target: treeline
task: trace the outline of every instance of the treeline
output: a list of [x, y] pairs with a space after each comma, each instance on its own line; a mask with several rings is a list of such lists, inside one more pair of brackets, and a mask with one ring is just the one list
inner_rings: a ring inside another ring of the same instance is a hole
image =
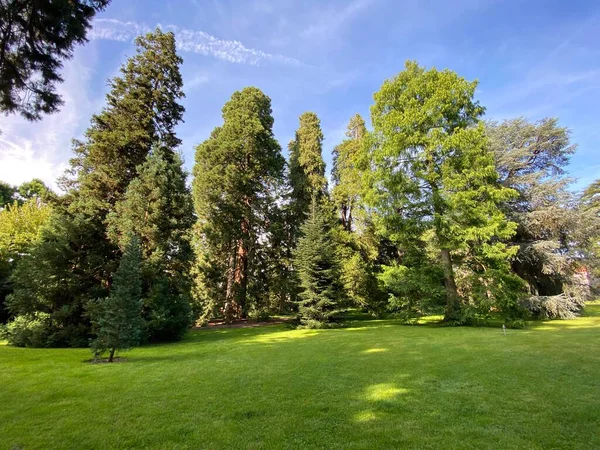
[[[222, 110], [223, 123], [196, 150], [191, 189], [187, 185], [174, 127], [183, 120], [181, 64], [173, 34], [157, 30], [136, 40], [137, 52], [111, 81], [104, 109], [93, 117], [83, 140], [75, 141], [69, 171], [59, 180], [65, 195], [9, 196], [20, 201], [0, 212], [1, 293], [5, 337], [13, 344], [27, 346], [90, 346], [99, 354], [144, 342], [180, 339], [189, 327], [219, 316], [228, 322], [248, 317], [264, 318], [274, 313], [295, 313], [305, 328], [336, 326], [348, 308], [359, 308], [374, 315], [393, 314], [408, 322], [426, 314], [440, 314], [449, 325], [477, 324], [499, 316], [510, 326], [521, 326], [529, 316], [567, 318], [579, 313], [591, 291], [599, 244], [600, 186], [594, 182], [581, 197], [570, 192], [565, 168], [574, 150], [569, 131], [552, 118], [533, 123], [520, 118], [499, 123], [482, 121], [485, 110], [474, 98], [476, 85], [449, 70], [425, 69], [412, 62], [381, 86], [371, 108], [371, 131], [358, 114], [350, 119], [345, 140], [335, 147], [330, 186], [322, 153], [323, 133], [316, 113], [302, 113], [294, 139], [288, 145], [288, 162], [272, 132], [274, 120], [269, 97], [253, 86], [234, 93]], [[30, 225], [25, 237], [19, 225], [24, 221]]]

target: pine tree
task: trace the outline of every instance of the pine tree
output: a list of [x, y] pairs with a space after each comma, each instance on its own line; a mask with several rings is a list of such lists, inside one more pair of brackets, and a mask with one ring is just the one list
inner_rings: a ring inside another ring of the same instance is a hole
[[272, 193], [282, 183], [284, 163], [280, 147], [273, 135], [273, 121], [270, 98], [256, 88], [250, 87], [234, 93], [231, 99], [223, 108], [223, 125], [215, 129], [208, 140], [197, 147], [194, 171], [193, 193], [198, 223], [197, 247], [201, 253], [198, 258], [200, 274], [197, 278], [203, 285], [198, 289], [204, 298], [210, 298], [221, 306], [224, 317], [229, 320], [245, 316], [248, 309], [247, 298], [249, 284], [253, 282], [249, 277], [256, 262], [255, 258], [260, 239], [268, 238], [268, 229], [271, 223], [270, 206], [274, 201]]
[[[473, 279], [482, 278], [481, 284], [488, 286], [485, 296], [503, 295], [504, 278], [509, 277], [508, 262], [514, 252], [498, 240], [509, 238], [514, 232], [515, 225], [507, 221], [498, 204], [514, 196], [514, 191], [499, 186], [493, 156], [488, 149], [483, 126], [478, 122], [484, 110], [473, 98], [476, 83], [467, 81], [449, 70], [425, 70], [413, 62], [407, 62], [405, 70], [386, 82], [374, 96], [375, 102], [371, 110], [374, 131], [371, 137], [371, 164], [374, 169], [370, 177], [372, 189], [368, 199], [376, 209], [382, 232], [403, 251], [420, 259], [417, 265], [424, 268], [434, 265], [441, 269], [446, 298], [445, 320], [450, 323], [463, 322], [462, 309], [467, 303], [482, 302], [483, 297], [473, 290]], [[458, 288], [456, 266], [467, 269], [467, 276], [459, 281], [464, 283], [464, 290]], [[497, 301], [515, 302], [516, 293]]]
[[335, 252], [335, 246], [331, 231], [331, 221], [314, 196], [308, 217], [301, 227], [301, 235], [295, 253], [294, 261], [300, 282], [299, 311], [302, 325], [309, 328], [319, 328], [328, 326], [338, 311], [340, 306], [341, 294], [338, 263]]
[[0, 16], [2, 23], [0, 30], [0, 111], [6, 113], [19, 113], [28, 120], [40, 120], [42, 115], [56, 112], [63, 103], [56, 91], [56, 84], [63, 82], [59, 72], [63, 61], [72, 58], [74, 46], [86, 42], [87, 32], [96, 13], [103, 10], [111, 0], [59, 0], [38, 2], [30, 0], [3, 0], [0, 4]]
[[109, 352], [108, 362], [113, 362], [116, 350], [126, 350], [134, 346], [139, 345], [143, 323], [141, 317], [142, 299], [142, 285], [140, 269], [141, 259], [141, 251], [139, 239], [135, 235], [130, 234], [112, 283], [109, 296], [95, 304], [90, 304], [90, 310], [93, 326], [96, 331], [96, 337], [91, 344], [91, 349], [97, 357], [107, 351]]
[[170, 340], [180, 338], [187, 330], [190, 324], [190, 273], [193, 257], [190, 241], [192, 225], [194, 221], [191, 195], [186, 185], [186, 178], [179, 155], [172, 150], [163, 146], [155, 146], [143, 165], [138, 168], [138, 177], [129, 184], [125, 197], [108, 217], [108, 233], [111, 240], [123, 248], [127, 241], [127, 237], [133, 233], [140, 237], [142, 252], [142, 271], [145, 327], [150, 340]]
[[177, 55], [174, 34], [156, 31], [136, 39], [137, 53], [121, 68], [121, 75], [110, 81], [111, 90], [107, 95], [107, 105], [100, 114], [94, 116], [84, 141], [74, 143], [76, 156], [71, 162], [72, 166], [62, 184], [69, 191], [57, 207], [40, 243], [14, 275], [14, 293], [10, 302], [13, 313], [18, 314], [35, 311], [38, 307], [50, 314], [53, 328], [51, 345], [74, 346], [87, 341], [91, 326], [84, 312], [89, 299], [106, 297], [110, 284], [111, 274], [115, 272], [121, 253], [117, 245], [107, 237], [107, 216], [122, 199], [130, 182], [137, 177], [137, 167], [143, 164], [154, 143], [161, 142], [169, 148], [175, 148], [180, 142], [175, 135], [175, 127], [182, 119], [183, 107], [177, 103], [183, 96], [180, 70], [181, 58]]

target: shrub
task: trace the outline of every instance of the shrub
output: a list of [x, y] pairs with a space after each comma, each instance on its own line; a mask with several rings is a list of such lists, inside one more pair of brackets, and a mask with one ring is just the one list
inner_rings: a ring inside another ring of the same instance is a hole
[[20, 347], [46, 347], [51, 333], [51, 328], [50, 315], [46, 313], [37, 312], [31, 315], [18, 315], [3, 328], [1, 338], [6, 340], [12, 345]]

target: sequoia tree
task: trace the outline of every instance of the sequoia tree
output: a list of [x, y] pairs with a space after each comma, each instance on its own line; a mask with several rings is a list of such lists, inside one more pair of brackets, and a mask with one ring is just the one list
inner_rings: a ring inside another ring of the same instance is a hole
[[320, 126], [320, 121], [314, 112], [304, 112], [299, 119], [299, 127], [295, 134], [295, 138], [289, 144], [289, 181], [291, 189], [290, 198], [290, 208], [291, 216], [290, 221], [294, 222], [296, 231], [305, 219], [314, 196], [319, 202], [327, 192], [327, 181], [325, 177], [325, 163], [322, 156], [323, 133]]
[[284, 160], [279, 145], [273, 135], [273, 121], [270, 98], [254, 86], [234, 93], [222, 109], [224, 124], [213, 131], [210, 138], [196, 148], [196, 162], [194, 168], [193, 192], [196, 212], [198, 219], [198, 242], [201, 289], [212, 302], [217, 298], [226, 320], [242, 317], [247, 313], [247, 296], [251, 266], [255, 265], [256, 248], [269, 239], [270, 209], [274, 201], [272, 194], [283, 179]]
[[[374, 130], [371, 136], [371, 165], [373, 169], [368, 178], [372, 188], [369, 199], [377, 214], [381, 231], [407, 255], [418, 256], [420, 268], [435, 266], [440, 268], [446, 296], [445, 321], [451, 323], [463, 322], [463, 304], [481, 301], [481, 293], [474, 290], [474, 286], [485, 286], [483, 296], [506, 296], [502, 281], [508, 275], [507, 262], [513, 252], [498, 240], [512, 236], [515, 226], [507, 220], [498, 205], [514, 195], [513, 191], [499, 185], [493, 155], [489, 150], [483, 127], [479, 120], [485, 110], [473, 97], [477, 83], [468, 81], [449, 70], [424, 69], [413, 62], [407, 62], [404, 71], [384, 83], [374, 96], [375, 102], [371, 109]], [[465, 268], [464, 288], [458, 286], [456, 269], [460, 265]]]

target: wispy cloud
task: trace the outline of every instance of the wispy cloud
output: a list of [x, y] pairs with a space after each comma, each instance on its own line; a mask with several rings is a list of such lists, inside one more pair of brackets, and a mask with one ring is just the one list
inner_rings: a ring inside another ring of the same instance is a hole
[[[173, 25], [159, 26], [160, 28], [174, 32], [176, 36], [177, 46], [180, 51], [194, 53], [212, 57], [234, 63], [252, 65], [256, 66], [266, 62], [272, 62], [296, 66], [302, 64], [297, 59], [270, 53], [244, 46], [240, 41], [220, 39], [205, 32], [179, 28]], [[125, 22], [115, 19], [97, 19], [89, 35], [93, 39], [101, 39], [126, 42], [132, 40], [137, 36], [152, 30], [147, 26], [133, 22]]]
[[319, 18], [317, 22], [312, 24], [302, 31], [301, 36], [307, 38], [316, 38], [333, 35], [337, 33], [339, 29], [359, 15], [363, 11], [373, 4], [377, 0], [353, 0], [344, 7], [338, 10], [332, 8], [326, 11], [319, 11]]

